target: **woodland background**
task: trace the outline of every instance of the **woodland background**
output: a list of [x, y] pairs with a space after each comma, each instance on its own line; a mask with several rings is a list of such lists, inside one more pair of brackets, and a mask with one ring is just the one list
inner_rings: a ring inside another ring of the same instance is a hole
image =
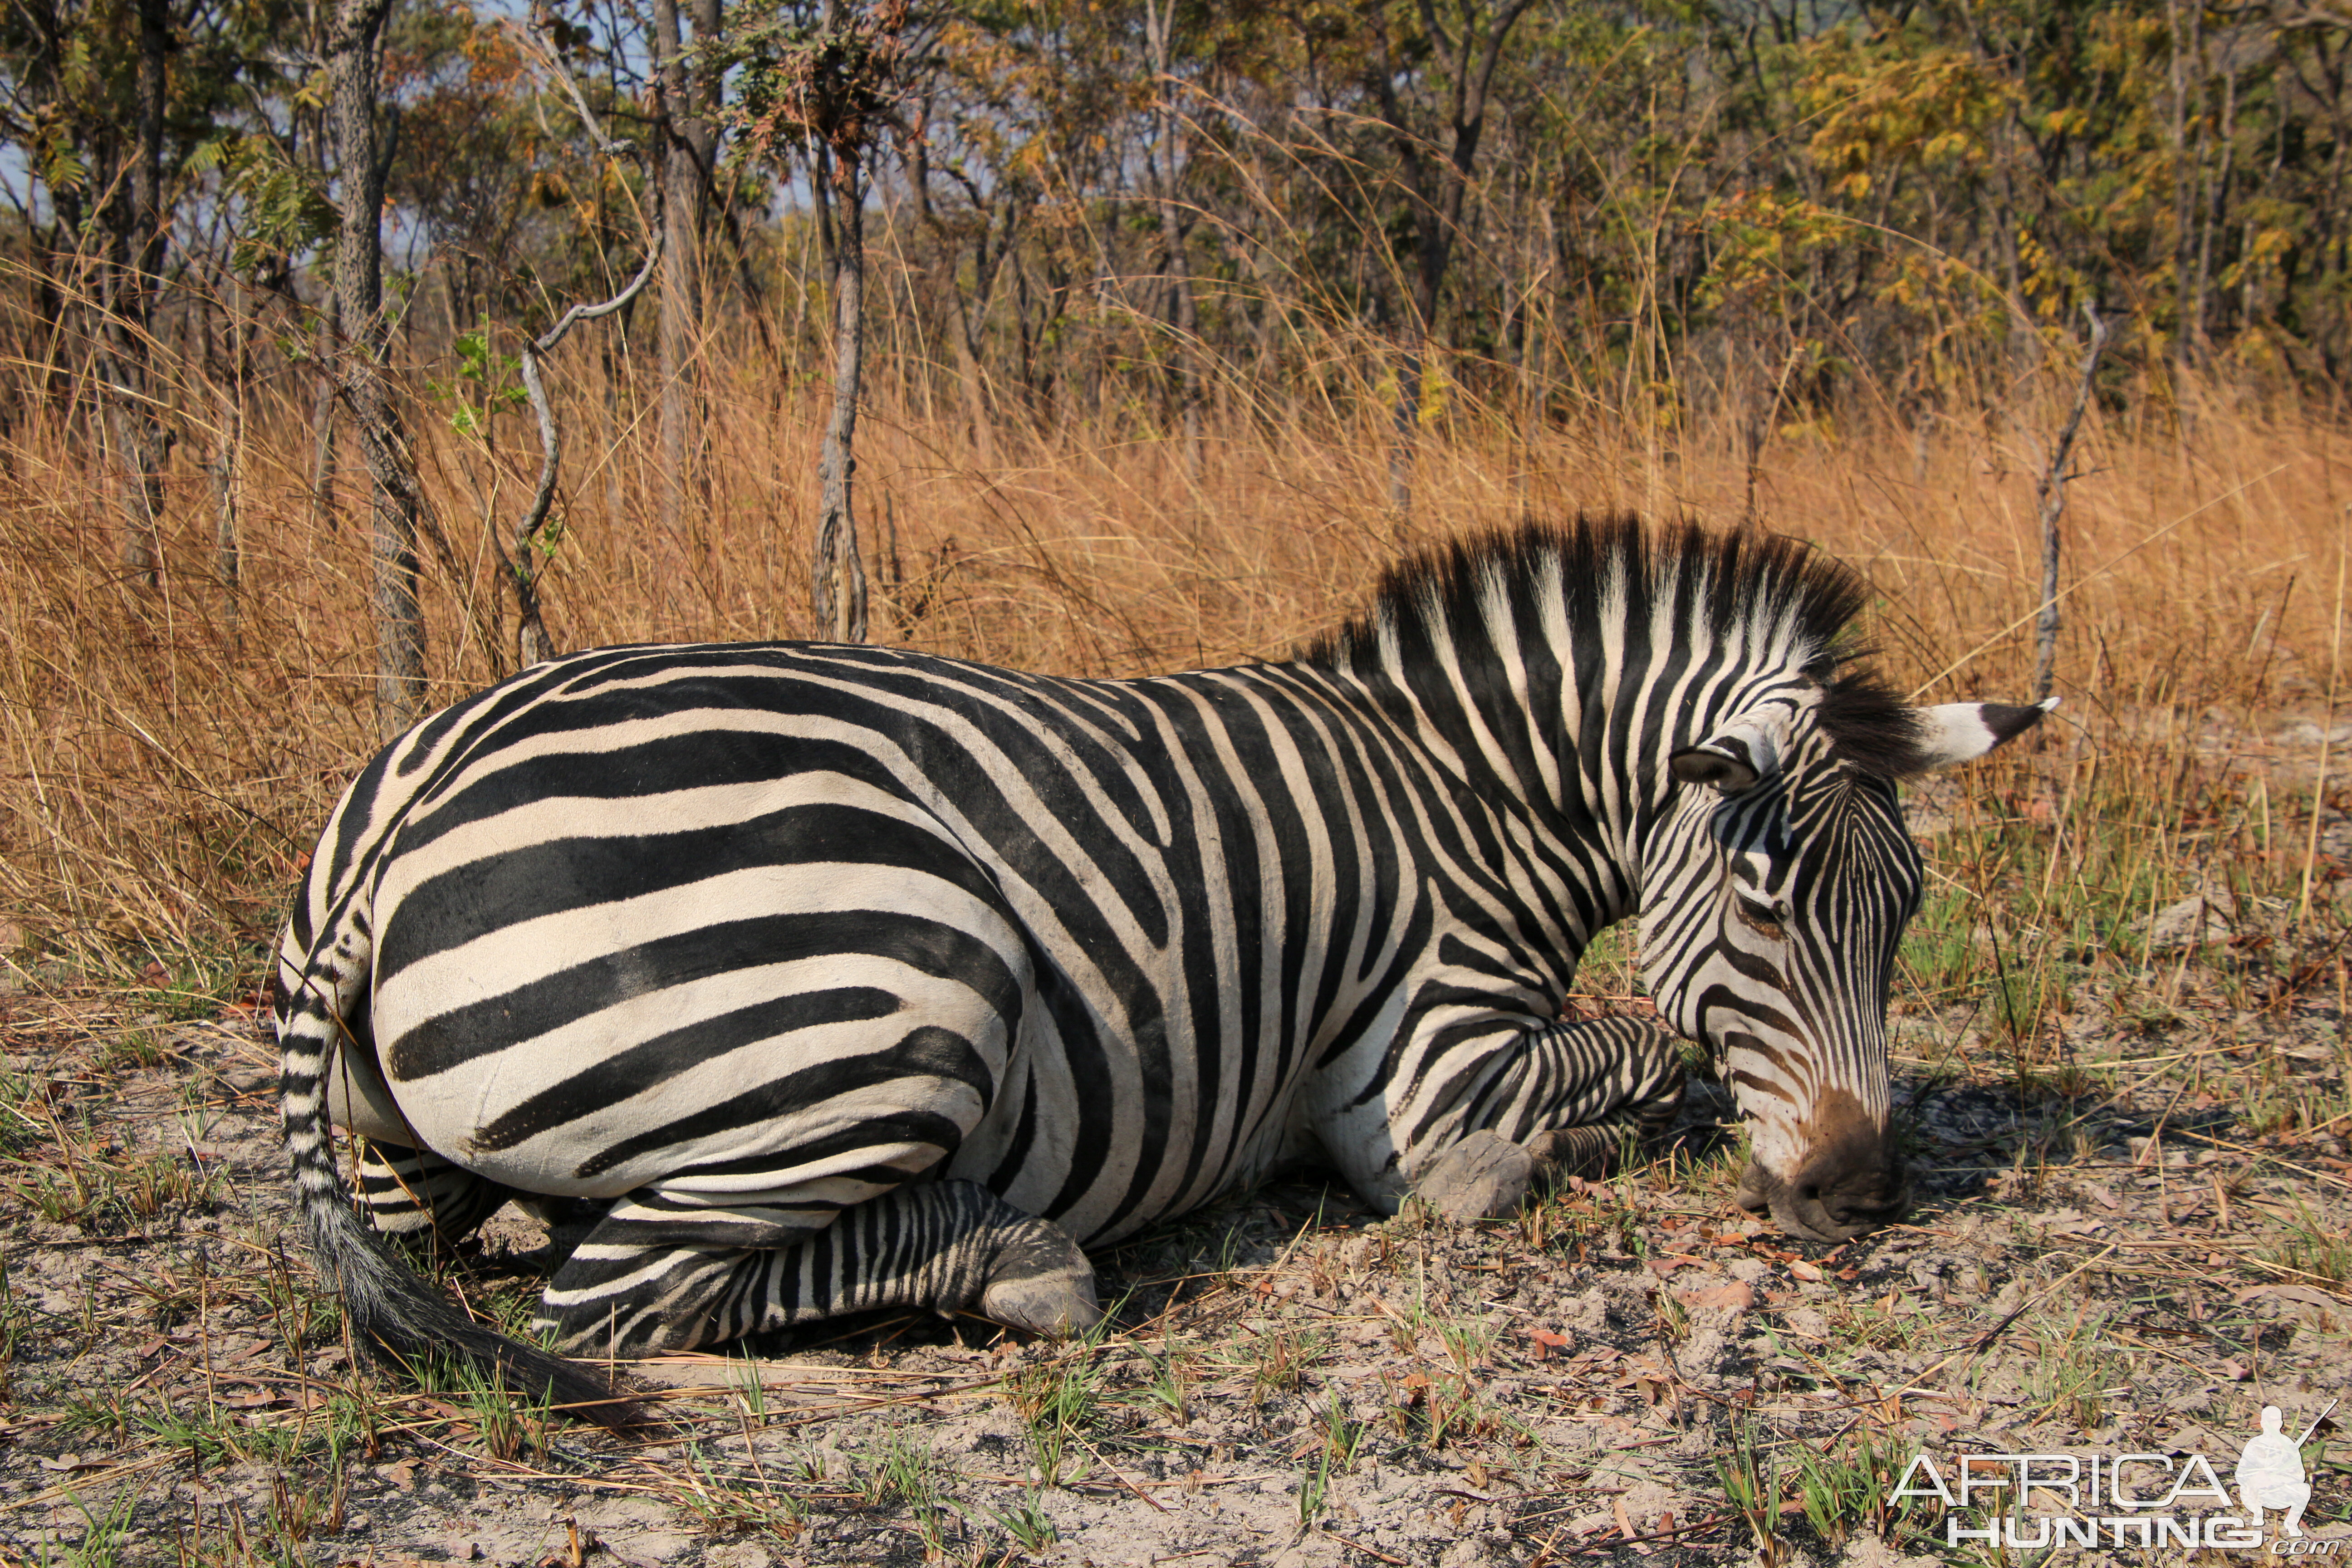
[[[2072, 472], [2059, 686], [2077, 723], [2332, 701], [2341, 628], [2350, 9], [2279, 3], [1567, 4], [1558, 0], [810, 4], [703, 0], [496, 7], [441, 0], [18, 0], [0, 24], [0, 949], [183, 979], [247, 964], [336, 789], [383, 734], [547, 651], [641, 637], [859, 636], [1077, 674], [1273, 656], [1349, 610], [1377, 567], [1420, 540], [1532, 513], [1617, 507], [1799, 532], [1867, 566], [1888, 595], [1873, 637], [1921, 690], [2020, 696], [2052, 475]], [[2053, 461], [2095, 321], [2112, 332], [2073, 462]]]

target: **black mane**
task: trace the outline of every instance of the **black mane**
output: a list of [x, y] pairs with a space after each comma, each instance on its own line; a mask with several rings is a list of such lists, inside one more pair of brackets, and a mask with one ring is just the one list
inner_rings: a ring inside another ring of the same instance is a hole
[[1475, 634], [1507, 647], [1516, 637], [1510, 625], [1491, 626], [1490, 605], [1498, 591], [1517, 618], [1532, 619], [1539, 585], [1549, 574], [1561, 577], [1572, 645], [1597, 647], [1601, 605], [1595, 585], [1623, 566], [1626, 622], [1639, 626], [1664, 610], [1685, 616], [1696, 601], [1712, 626], [1791, 622], [1797, 641], [1811, 649], [1802, 667], [1826, 688], [1819, 720], [1839, 759], [1866, 772], [1895, 777], [1921, 770], [1916, 721], [1903, 697], [1863, 658], [1866, 650], [1838, 645], [1870, 597], [1869, 584], [1853, 569], [1787, 535], [1710, 532], [1689, 521], [1652, 531], [1633, 515], [1579, 516], [1563, 524], [1531, 523], [1470, 535], [1410, 558], [1384, 572], [1368, 608], [1300, 649], [1299, 658], [1329, 667], [1368, 668], [1377, 663], [1383, 630], [1409, 646]]

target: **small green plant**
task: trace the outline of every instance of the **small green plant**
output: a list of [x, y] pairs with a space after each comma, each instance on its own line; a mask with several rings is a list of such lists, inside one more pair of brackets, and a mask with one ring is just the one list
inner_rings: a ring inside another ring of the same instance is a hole
[[451, 405], [450, 428], [463, 436], [483, 439], [496, 413], [525, 406], [529, 395], [516, 381], [520, 369], [520, 358], [497, 353], [492, 347], [492, 328], [486, 318], [476, 328], [458, 334], [451, 346], [458, 363], [456, 374], [449, 378], [428, 378], [427, 386], [433, 397]]
[[1318, 1450], [1312, 1471], [1302, 1476], [1298, 1497], [1298, 1518], [1302, 1527], [1311, 1526], [1325, 1506], [1331, 1467], [1331, 1457], [1328, 1447]]
[[341, 1489], [340, 1483], [325, 1491], [289, 1479], [284, 1470], [272, 1473], [268, 1521], [272, 1534], [285, 1546], [299, 1546], [320, 1528], [327, 1526], [341, 1513]]
[[1421, 1440], [1432, 1450], [1443, 1450], [1448, 1443], [1462, 1436], [1479, 1436], [1492, 1431], [1497, 1424], [1478, 1397], [1478, 1381], [1467, 1374], [1450, 1374], [1432, 1379], [1421, 1403], [1424, 1416]]
[[109, 1074], [158, 1067], [173, 1056], [164, 1034], [154, 1028], [140, 1026], [123, 1030], [107, 1040], [95, 1053], [93, 1065], [100, 1072]]
[[1653, 1292], [1652, 1299], [1658, 1321], [1660, 1338], [1670, 1344], [1679, 1344], [1688, 1339], [1691, 1326], [1688, 1310], [1670, 1289], [1659, 1288]]
[[0, 1401], [14, 1399], [13, 1371], [19, 1348], [30, 1331], [34, 1313], [17, 1294], [8, 1267], [5, 1253], [0, 1253]]
[[1884, 1300], [1845, 1299], [1833, 1302], [1829, 1309], [1829, 1321], [1835, 1336], [1856, 1347], [1878, 1350], [1908, 1349], [1933, 1334], [1934, 1320], [1930, 1315], [1915, 1310], [1911, 1300], [1898, 1292], [1892, 1292]]
[[122, 1488], [102, 1515], [92, 1513], [78, 1494], [70, 1494], [73, 1505], [86, 1522], [82, 1539], [61, 1560], [64, 1568], [110, 1568], [126, 1562], [135, 1507], [141, 1496], [139, 1488]]
[[150, 1444], [194, 1455], [206, 1466], [244, 1462], [279, 1446], [280, 1433], [273, 1428], [240, 1426], [228, 1413], [209, 1409], [201, 1399], [192, 1395], [185, 1400], [185, 1408], [174, 1406], [168, 1396], [158, 1394], [152, 1404], [142, 1403], [130, 1409], [128, 1419]]
[[1319, 1439], [1311, 1473], [1303, 1476], [1299, 1498], [1299, 1516], [1302, 1526], [1310, 1525], [1325, 1506], [1330, 1477], [1336, 1471], [1344, 1475], [1351, 1468], [1369, 1429], [1362, 1424], [1349, 1420], [1336, 1392], [1314, 1418], [1315, 1436]]
[[1717, 1476], [1732, 1510], [1747, 1527], [1764, 1564], [1769, 1568], [1787, 1557], [1790, 1548], [1780, 1539], [1780, 1484], [1773, 1451], [1759, 1445], [1753, 1416], [1741, 1422], [1731, 1453], [1717, 1461]]
[[1346, 1414], [1340, 1396], [1335, 1392], [1315, 1417], [1316, 1432], [1322, 1441], [1324, 1451], [1343, 1472], [1350, 1468], [1370, 1430], [1365, 1424], [1349, 1419]]
[[116, 1200], [126, 1215], [138, 1219], [152, 1219], [172, 1212], [209, 1204], [216, 1199], [216, 1176], [202, 1169], [185, 1155], [160, 1152], [133, 1157], [122, 1163], [114, 1173], [113, 1187]]
[[308, 1346], [333, 1343], [341, 1338], [341, 1303], [336, 1292], [314, 1289], [296, 1270], [280, 1241], [273, 1246], [257, 1278], [261, 1297], [277, 1336], [288, 1346], [288, 1361], [298, 1367], [306, 1364]]
[[1639, 971], [1638, 922], [1628, 920], [1604, 928], [1594, 934], [1580, 959], [1578, 976], [1580, 990], [1591, 994], [1620, 996], [1639, 994], [1643, 989]]
[[130, 1417], [121, 1402], [110, 1394], [67, 1396], [59, 1409], [59, 1426], [74, 1436], [120, 1445], [130, 1428]]
[[1309, 1369], [1322, 1361], [1328, 1350], [1328, 1342], [1322, 1332], [1286, 1324], [1267, 1331], [1257, 1339], [1250, 1371], [1253, 1396], [1261, 1399], [1293, 1392], [1301, 1386]]
[[1046, 1485], [1058, 1485], [1067, 1465], [1071, 1446], [1085, 1447], [1084, 1432], [1096, 1422], [1104, 1395], [1101, 1347], [1125, 1303], [1115, 1303], [1084, 1336], [1066, 1342], [1059, 1355], [1018, 1370], [1006, 1384], [1006, 1395], [1030, 1434], [1038, 1468]]
[[[181, 950], [152, 952], [135, 984], [123, 992], [124, 1007], [135, 1016], [155, 1016], [168, 1024], [216, 1017], [226, 1004], [250, 993], [254, 984], [254, 964], [260, 954], [254, 951], [205, 952]], [[170, 1054], [160, 1036], [150, 1036], [155, 1047]]]
[[2121, 1391], [2109, 1386], [2117, 1376], [2108, 1353], [2100, 1347], [2107, 1342], [2105, 1321], [2078, 1317], [2063, 1336], [2054, 1333], [2036, 1335], [2040, 1352], [2028, 1377], [2027, 1396], [2048, 1413], [2072, 1422], [2077, 1429], [2087, 1433], [2101, 1426], [2107, 1400]]
[[744, 1420], [748, 1427], [764, 1426], [768, 1420], [768, 1407], [765, 1386], [757, 1362], [747, 1361], [742, 1364], [740, 1376], [733, 1380]]
[[331, 1464], [340, 1472], [345, 1456], [352, 1453], [372, 1463], [379, 1458], [384, 1413], [372, 1384], [364, 1378], [352, 1378], [328, 1394], [326, 1405], [325, 1441]]
[[544, 1451], [553, 1416], [546, 1395], [533, 1399], [510, 1388], [499, 1368], [484, 1368], [467, 1361], [450, 1361], [421, 1368], [419, 1380], [427, 1392], [436, 1394], [460, 1406], [485, 1452], [500, 1460], [511, 1460], [527, 1452]]
[[929, 1443], [908, 1429], [893, 1431], [876, 1450], [863, 1487], [864, 1500], [875, 1508], [901, 1502], [910, 1510], [916, 1531], [924, 1543], [927, 1559], [935, 1560], [945, 1555], [950, 1508], [944, 1500], [944, 1485], [936, 1456]]
[[1034, 1494], [1025, 1494], [1014, 1507], [1002, 1510], [979, 1504], [979, 1511], [1005, 1535], [1011, 1543], [1025, 1552], [1033, 1554], [1042, 1553], [1059, 1541], [1057, 1527], [1044, 1510]]
[[217, 1175], [196, 1165], [186, 1155], [161, 1150], [114, 1157], [76, 1139], [61, 1123], [52, 1131], [60, 1163], [37, 1168], [19, 1192], [37, 1215], [51, 1223], [74, 1226], [89, 1233], [104, 1233], [215, 1202], [219, 1195]]
[[2278, 1236], [2257, 1248], [2256, 1257], [2289, 1272], [2341, 1287], [2352, 1282], [2352, 1232], [2324, 1222], [2298, 1198], [2293, 1216], [2285, 1221]]
[[1094, 1422], [1101, 1395], [1100, 1374], [1092, 1346], [1080, 1342], [1055, 1358], [1021, 1369], [1007, 1382], [1007, 1395], [1030, 1435], [1036, 1464], [1045, 1485], [1060, 1485], [1067, 1465], [1072, 1447], [1083, 1445], [1082, 1433]]
[[40, 1218], [51, 1224], [75, 1224], [91, 1208], [89, 1192], [78, 1170], [69, 1165], [62, 1171], [46, 1167], [36, 1170], [19, 1191]]
[[2273, 1058], [2259, 1072], [2242, 1078], [2239, 1119], [2250, 1136], [2290, 1136], [2311, 1129], [2333, 1126], [2352, 1117], [2352, 1094], [2340, 1089], [2331, 1092], [2292, 1088], [2282, 1082], [2278, 1062]]
[[895, 1502], [905, 1502], [912, 1507], [925, 1507], [939, 1499], [939, 1461], [929, 1445], [910, 1431], [890, 1433], [873, 1452], [873, 1459], [866, 1472], [863, 1499], [869, 1507], [887, 1507]]
[[766, 1484], [764, 1477], [757, 1487], [747, 1486], [742, 1479], [719, 1472], [699, 1449], [689, 1452], [688, 1463], [698, 1483], [674, 1495], [674, 1500], [696, 1519], [707, 1532], [720, 1535], [768, 1531], [789, 1541], [806, 1527], [808, 1503], [791, 1491]]
[[1916, 1500], [1906, 1498], [1898, 1504], [1889, 1501], [1898, 1470], [1891, 1465], [1892, 1454], [1864, 1422], [1818, 1448], [1801, 1442], [1795, 1446], [1794, 1489], [1806, 1518], [1822, 1540], [1835, 1550], [1858, 1530], [1869, 1529], [1892, 1541], [1902, 1529]]
[[1438, 1319], [1437, 1323], [1439, 1336], [1459, 1369], [1465, 1373], [1475, 1372], [1490, 1363], [1493, 1353], [1494, 1331], [1482, 1321], [1474, 1320]]
[[1160, 1353], [1155, 1356], [1148, 1347], [1139, 1347], [1149, 1374], [1139, 1385], [1134, 1402], [1158, 1413], [1180, 1427], [1188, 1425], [1191, 1417], [1190, 1391], [1194, 1379], [1193, 1363], [1163, 1341]]
[[48, 1123], [40, 1108], [46, 1090], [30, 1074], [0, 1063], [0, 1153], [11, 1153], [42, 1138], [47, 1131]]
[[1900, 948], [1901, 963], [1915, 986], [1933, 1001], [1961, 993], [1975, 978], [1979, 963], [1974, 933], [1975, 917], [1973, 901], [1966, 891], [1939, 889], [1928, 892], [1906, 933]]

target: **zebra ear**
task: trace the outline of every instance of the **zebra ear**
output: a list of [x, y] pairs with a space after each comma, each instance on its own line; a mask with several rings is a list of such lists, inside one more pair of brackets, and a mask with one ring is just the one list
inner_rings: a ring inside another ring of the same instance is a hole
[[1914, 710], [1917, 721], [1914, 768], [1919, 772], [1936, 771], [1977, 759], [2035, 725], [2060, 703], [2056, 696], [2029, 706], [1980, 703], [1945, 704]]
[[1734, 720], [1702, 741], [1670, 754], [1669, 767], [1673, 776], [1683, 784], [1709, 786], [1727, 795], [1741, 794], [1778, 769], [1780, 737], [1785, 733], [1785, 722], [1751, 717]]

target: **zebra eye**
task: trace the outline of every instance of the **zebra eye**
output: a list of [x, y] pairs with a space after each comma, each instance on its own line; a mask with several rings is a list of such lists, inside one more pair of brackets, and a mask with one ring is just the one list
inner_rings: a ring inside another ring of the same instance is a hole
[[1735, 900], [1739, 915], [1749, 924], [1761, 927], [1777, 927], [1786, 924], [1791, 907], [1785, 899], [1769, 900], [1750, 893], [1744, 889], [1735, 891]]

